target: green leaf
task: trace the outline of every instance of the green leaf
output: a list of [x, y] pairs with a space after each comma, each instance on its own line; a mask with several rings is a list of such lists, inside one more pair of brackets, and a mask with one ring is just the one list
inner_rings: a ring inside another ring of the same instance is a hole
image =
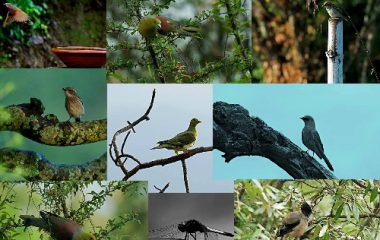
[[376, 187], [375, 186], [371, 192], [370, 198], [370, 202], [373, 202], [376, 198], [378, 195], [378, 188]]

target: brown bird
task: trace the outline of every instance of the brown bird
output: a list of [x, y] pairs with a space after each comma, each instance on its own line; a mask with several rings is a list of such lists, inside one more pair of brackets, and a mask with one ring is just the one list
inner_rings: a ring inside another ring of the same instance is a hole
[[65, 100], [65, 107], [70, 117], [68, 121], [73, 117], [74, 119], [75, 117], [75, 122], [80, 122], [80, 119], [81, 115], [85, 114], [85, 109], [82, 101], [80, 97], [77, 93], [74, 88], [70, 87], [65, 87], [67, 88], [63, 88], [66, 97]]
[[5, 3], [4, 5], [8, 8], [8, 12], [6, 17], [3, 23], [3, 27], [5, 27], [13, 22], [26, 22], [29, 20], [29, 16], [23, 11], [17, 7], [10, 3]]
[[301, 211], [296, 211], [289, 213], [285, 219], [284, 219], [280, 228], [277, 234], [277, 237], [281, 237], [281, 239], [286, 238], [286, 239], [290, 237], [297, 238], [301, 237], [304, 234], [308, 227], [309, 218], [312, 212], [312, 210], [309, 204], [305, 201], [301, 206]]

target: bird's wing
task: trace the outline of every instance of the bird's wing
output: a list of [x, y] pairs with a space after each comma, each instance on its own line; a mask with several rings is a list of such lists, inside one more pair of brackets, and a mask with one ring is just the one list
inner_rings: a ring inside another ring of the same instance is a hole
[[279, 236], [283, 236], [288, 233], [292, 232], [295, 227], [301, 222], [301, 217], [299, 212], [292, 212], [284, 219], [281, 227], [279, 231]]
[[59, 239], [71, 239], [71, 238], [74, 234], [76, 232], [81, 228], [81, 226], [75, 222], [69, 219], [64, 218], [57, 215], [49, 212], [41, 211], [40, 214], [43, 219], [48, 223], [50, 230], [51, 234], [55, 236], [58, 236], [63, 237]]
[[175, 146], [181, 147], [192, 143], [196, 140], [196, 136], [194, 132], [190, 131], [186, 131], [178, 134], [174, 137], [173, 138], [162, 142], [163, 143]]
[[314, 141], [315, 145], [320, 152], [320, 153], [324, 153], [324, 148], [320, 138], [319, 134], [315, 129], [312, 133], [313, 143]]

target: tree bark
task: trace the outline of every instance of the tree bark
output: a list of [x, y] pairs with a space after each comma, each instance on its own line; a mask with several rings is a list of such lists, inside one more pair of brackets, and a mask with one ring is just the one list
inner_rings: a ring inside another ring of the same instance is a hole
[[331, 179], [335, 178], [333, 174], [307, 153], [279, 132], [273, 129], [258, 117], [251, 117], [248, 111], [238, 104], [230, 104], [222, 102], [215, 102], [213, 108], [213, 115], [214, 119], [213, 126], [214, 148], [222, 151], [226, 164], [238, 156], [259, 156], [267, 158], [284, 170], [291, 176], [296, 179]]
[[[70, 180], [76, 180], [87, 181], [102, 180], [106, 180], [106, 174], [107, 158], [106, 153], [102, 154], [99, 158], [86, 163], [73, 165], [53, 164], [41, 154], [31, 151], [26, 151], [8, 148], [0, 149], [0, 165], [13, 172], [16, 168], [22, 168], [21, 177], [28, 181], [43, 180], [51, 180], [55, 181]], [[0, 175], [0, 180], [8, 180], [6, 179], [1, 179]]]
[[9, 106], [4, 108], [0, 108], [0, 131], [12, 131], [20, 133], [25, 137], [42, 144], [57, 146], [71, 146], [97, 142], [99, 141], [106, 140], [107, 126], [107, 119], [76, 123], [66, 122], [60, 122], [56, 116], [52, 114], [42, 116], [44, 112], [44, 107], [41, 101], [36, 98], [31, 98], [29, 103]]

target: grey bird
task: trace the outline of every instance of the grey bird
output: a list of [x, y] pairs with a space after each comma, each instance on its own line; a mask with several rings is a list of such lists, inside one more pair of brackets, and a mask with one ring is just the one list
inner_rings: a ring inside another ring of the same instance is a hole
[[319, 158], [324, 160], [331, 171], [335, 171], [332, 165], [326, 156], [324, 152], [324, 148], [319, 135], [316, 129], [315, 123], [314, 119], [311, 116], [307, 115], [303, 117], [300, 118], [304, 121], [305, 125], [302, 131], [302, 141], [305, 146], [319, 157]]

